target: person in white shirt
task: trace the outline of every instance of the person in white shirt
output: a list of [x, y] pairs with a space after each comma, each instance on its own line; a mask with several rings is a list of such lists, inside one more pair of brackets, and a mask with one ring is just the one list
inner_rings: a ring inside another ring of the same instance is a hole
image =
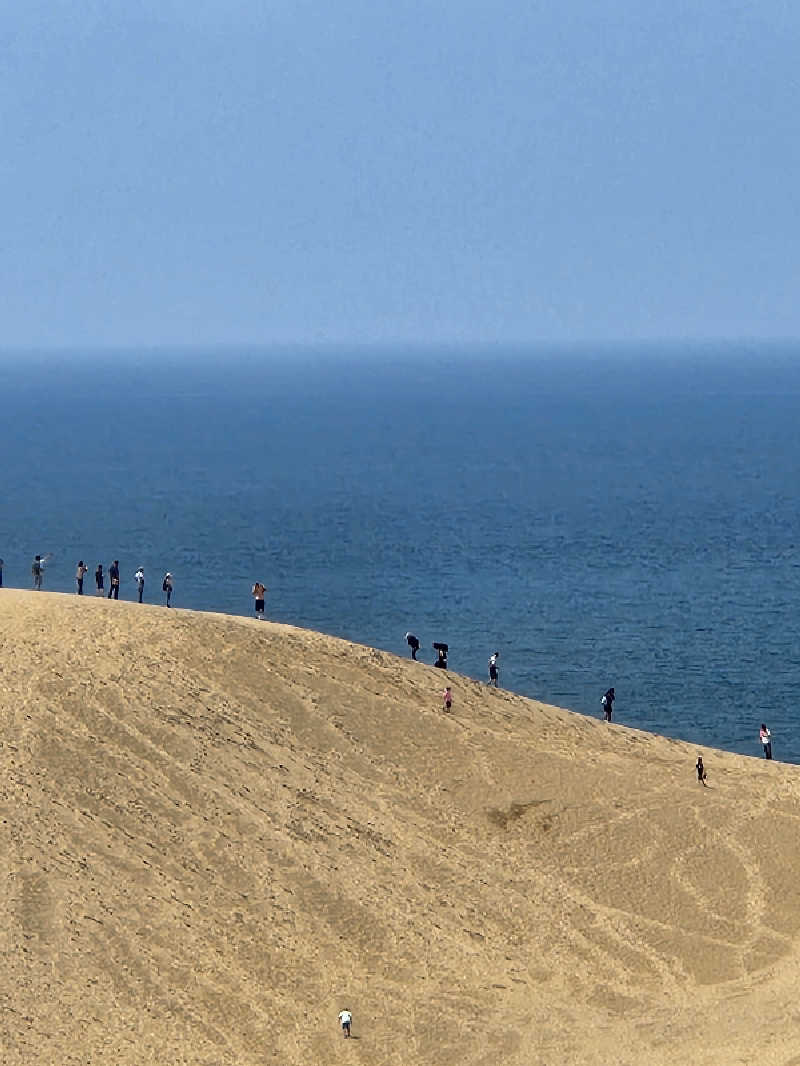
[[499, 652], [495, 651], [488, 660], [490, 684], [498, 688], [498, 676], [497, 661], [499, 657]]
[[143, 567], [140, 566], [134, 577], [138, 588], [138, 602], [143, 603], [144, 575]]
[[765, 723], [761, 723], [760, 730], [760, 738], [762, 745], [765, 758], [769, 760], [772, 760], [771, 733]]
[[345, 1038], [349, 1038], [351, 1034], [351, 1026], [352, 1016], [350, 1010], [345, 1009], [340, 1011], [338, 1017]]

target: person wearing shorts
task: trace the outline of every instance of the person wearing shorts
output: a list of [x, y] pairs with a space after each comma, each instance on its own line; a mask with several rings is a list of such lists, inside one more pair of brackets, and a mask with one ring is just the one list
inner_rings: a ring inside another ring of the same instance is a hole
[[262, 582], [255, 582], [252, 589], [252, 594], [254, 598], [254, 608], [256, 616], [259, 620], [264, 620], [265, 602], [265, 598], [266, 588]]
[[339, 1012], [338, 1018], [341, 1026], [344, 1038], [349, 1038], [351, 1034], [351, 1026], [352, 1016], [350, 1011], [345, 1009]]

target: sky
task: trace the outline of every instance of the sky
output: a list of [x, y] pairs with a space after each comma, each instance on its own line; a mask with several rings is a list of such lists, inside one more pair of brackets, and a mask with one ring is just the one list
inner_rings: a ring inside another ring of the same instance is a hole
[[24, 0], [0, 0], [0, 115], [2, 119], [0, 301], [3, 348], [249, 344], [498, 343], [800, 337], [800, 4], [786, 0], [485, 0], [248, 0]]

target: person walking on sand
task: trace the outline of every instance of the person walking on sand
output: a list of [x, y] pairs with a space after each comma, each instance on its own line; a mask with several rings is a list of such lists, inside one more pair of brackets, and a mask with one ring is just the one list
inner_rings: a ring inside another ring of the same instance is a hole
[[499, 651], [495, 651], [490, 657], [488, 661], [489, 675], [489, 684], [498, 687], [498, 674], [497, 661], [499, 657]]
[[85, 565], [83, 560], [80, 560], [77, 565], [76, 572], [76, 586], [78, 595], [83, 595], [83, 580], [86, 573], [88, 573], [88, 567]]
[[771, 760], [772, 758], [771, 733], [764, 722], [762, 722], [760, 728], [760, 740], [762, 744], [765, 759]]
[[420, 645], [419, 639], [413, 634], [408, 631], [405, 635], [406, 641], [411, 651], [411, 658], [416, 661], [417, 655]]
[[351, 1035], [351, 1031], [352, 1015], [350, 1011], [346, 1009], [340, 1011], [338, 1017], [344, 1037], [348, 1039]]
[[451, 689], [448, 685], [445, 689], [442, 695], [442, 699], [445, 712], [450, 712], [452, 708], [452, 694]]
[[612, 721], [613, 703], [615, 699], [615, 691], [612, 686], [603, 696], [601, 700], [604, 711], [604, 720], [608, 722]]
[[697, 779], [705, 788], [706, 786], [707, 774], [703, 764], [703, 760], [702, 755], [698, 755], [698, 757], [695, 768], [697, 773]]
[[100, 596], [104, 596], [104, 577], [103, 566], [100, 562], [97, 567], [95, 572], [96, 590], [96, 595]]
[[254, 608], [256, 616], [259, 620], [264, 620], [265, 602], [266, 587], [263, 583], [256, 581], [253, 586], [251, 593], [254, 599]]
[[134, 579], [137, 583], [138, 595], [138, 603], [143, 603], [143, 593], [145, 580], [143, 567], [140, 566], [134, 575]]
[[170, 572], [166, 572], [162, 584], [162, 590], [164, 591], [166, 600], [166, 606], [168, 609], [171, 605], [171, 599], [173, 588], [173, 578]]
[[120, 584], [119, 561], [115, 559], [109, 569], [109, 574], [110, 584], [108, 598], [113, 598], [118, 601]]

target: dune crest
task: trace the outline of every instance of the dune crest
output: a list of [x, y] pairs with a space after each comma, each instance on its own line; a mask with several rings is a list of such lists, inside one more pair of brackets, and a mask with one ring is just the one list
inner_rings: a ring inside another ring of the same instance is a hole
[[[548, 707], [452, 674], [453, 714], [441, 712], [442, 671], [341, 640], [272, 623], [62, 595], [1, 590], [3, 881], [3, 1063], [310, 1065], [348, 1060], [385, 1066], [677, 1063], [800, 1062], [794, 1028], [800, 900], [794, 869], [800, 850], [800, 768], [705, 750], [709, 789], [694, 780], [695, 747]], [[355, 1040], [342, 1041], [336, 1015], [350, 1007]]]

